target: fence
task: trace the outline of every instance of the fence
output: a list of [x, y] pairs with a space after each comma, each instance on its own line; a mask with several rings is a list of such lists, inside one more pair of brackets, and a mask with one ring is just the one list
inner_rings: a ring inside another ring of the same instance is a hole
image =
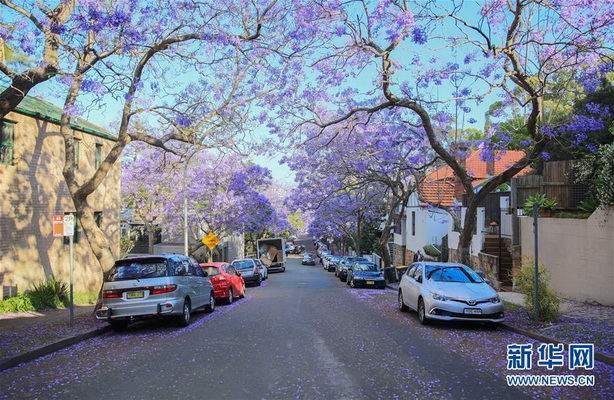
[[544, 163], [543, 175], [529, 175], [517, 177], [512, 179], [512, 191], [515, 195], [513, 201], [513, 208], [522, 208], [529, 197], [539, 193], [545, 193], [548, 199], [555, 199], [558, 203], [557, 208], [566, 209], [576, 209], [579, 204], [587, 198], [589, 186], [584, 184], [579, 184], [575, 183], [575, 176], [573, 167], [578, 161], [572, 160], [565, 161], [554, 161]]

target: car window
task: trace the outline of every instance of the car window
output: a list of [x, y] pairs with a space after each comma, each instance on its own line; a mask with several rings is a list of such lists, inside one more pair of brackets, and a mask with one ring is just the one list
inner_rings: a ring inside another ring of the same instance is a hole
[[253, 261], [249, 260], [242, 260], [240, 261], [233, 261], [232, 265], [235, 269], [239, 270], [244, 269], [249, 269], [253, 268], [254, 264]]
[[413, 278], [415, 272], [416, 266], [414, 265], [409, 267], [406, 273], [408, 276]]
[[165, 259], [147, 259], [143, 260], [119, 260], [115, 265], [107, 277], [107, 281], [115, 281], [150, 278], [155, 278], [168, 276], [167, 269], [167, 264]]
[[420, 277], [421, 279], [423, 269], [422, 265], [418, 265], [415, 270], [414, 274], [414, 278], [417, 282], [418, 281]]
[[436, 267], [431, 271], [427, 277], [428, 278], [434, 281], [445, 282], [453, 282], [472, 283], [476, 283], [481, 281], [478, 276], [465, 269], [464, 267], [456, 266], [452, 267]]
[[214, 266], [205, 266], [207, 267], [203, 267], [203, 269], [208, 275], [210, 277], [216, 276], [221, 274], [218, 268]]
[[363, 271], [378, 271], [378, 269], [376, 265], [372, 263], [357, 263], [352, 267], [356, 270]]
[[203, 271], [200, 267], [198, 263], [194, 261], [195, 262], [192, 262], [193, 269], [196, 276], [204, 277], [204, 275]]

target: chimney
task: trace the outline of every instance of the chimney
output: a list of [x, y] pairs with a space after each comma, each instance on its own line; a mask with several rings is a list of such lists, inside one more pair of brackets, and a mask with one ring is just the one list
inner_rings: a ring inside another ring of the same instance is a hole
[[488, 159], [488, 161], [486, 161], [486, 173], [487, 177], [491, 177], [495, 175], [495, 162], [496, 154], [494, 154], [493, 157]]

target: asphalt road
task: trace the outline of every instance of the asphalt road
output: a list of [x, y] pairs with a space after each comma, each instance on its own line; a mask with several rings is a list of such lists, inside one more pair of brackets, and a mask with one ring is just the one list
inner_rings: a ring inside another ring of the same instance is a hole
[[486, 370], [473, 368], [469, 359], [442, 346], [435, 336], [433, 341], [419, 326], [402, 323], [356, 299], [347, 286], [319, 266], [301, 266], [299, 258], [291, 258], [286, 273], [273, 273], [261, 287], [248, 288], [248, 296], [230, 306], [221, 306], [212, 314], [195, 314], [191, 325], [181, 330], [170, 325], [144, 324], [132, 327], [124, 334], [109, 333], [0, 374], [0, 398], [116, 399], [175, 398], [196, 399], [392, 399], [396, 398], [521, 399], [527, 396], [520, 391], [506, 386], [504, 378]]

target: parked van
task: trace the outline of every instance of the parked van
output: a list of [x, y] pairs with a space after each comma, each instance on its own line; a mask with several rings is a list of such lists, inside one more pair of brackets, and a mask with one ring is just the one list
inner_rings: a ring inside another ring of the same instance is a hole
[[166, 255], [144, 256], [120, 259], [106, 276], [102, 293], [102, 307], [95, 312], [98, 319], [107, 320], [116, 331], [124, 330], [130, 323], [141, 319], [159, 317], [174, 317], [180, 326], [187, 326], [191, 318], [191, 312], [202, 307], [208, 312], [213, 312], [215, 308], [215, 300], [213, 288], [206, 274], [195, 260], [184, 255], [170, 254]]

